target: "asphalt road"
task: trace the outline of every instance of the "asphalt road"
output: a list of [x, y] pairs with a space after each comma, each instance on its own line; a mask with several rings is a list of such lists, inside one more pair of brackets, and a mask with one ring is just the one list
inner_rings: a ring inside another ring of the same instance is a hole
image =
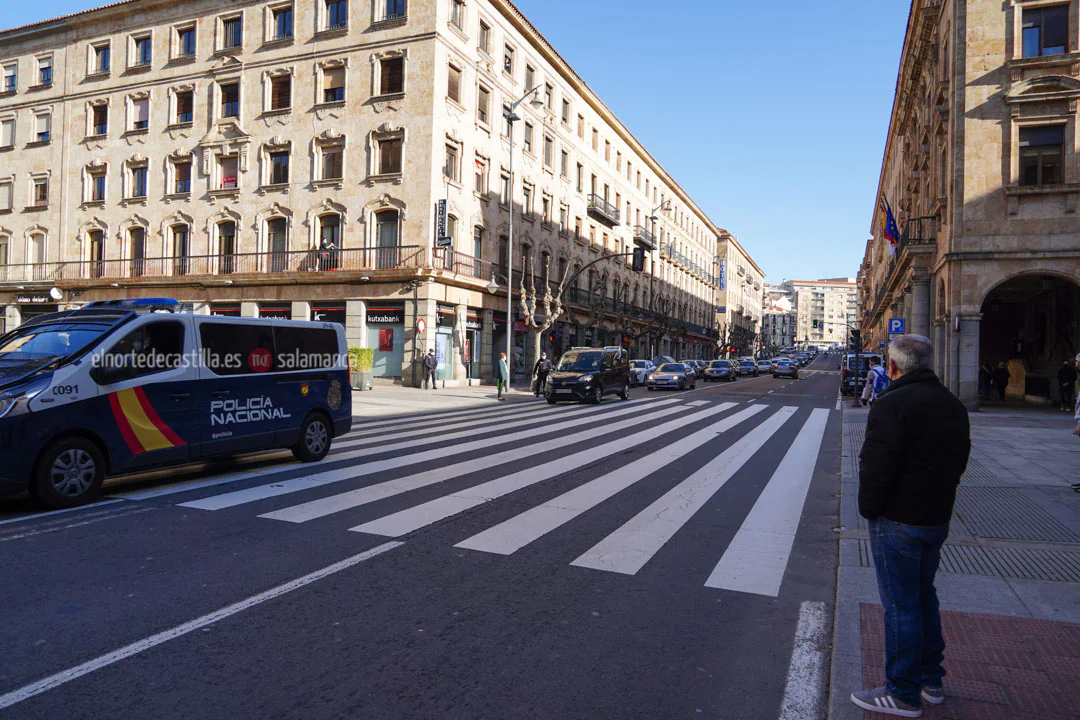
[[633, 391], [630, 403], [611, 398], [598, 407], [531, 403], [358, 423], [323, 464], [302, 466], [279, 453], [228, 464], [124, 478], [105, 486], [111, 500], [74, 511], [39, 515], [24, 498], [0, 502], [0, 604], [0, 718], [739, 718], [805, 717], [825, 688], [820, 666], [792, 663], [797, 630], [816, 609], [819, 638], [830, 634], [836, 570], [840, 435], [835, 365], [819, 361], [795, 382], [764, 377], [676, 392]]

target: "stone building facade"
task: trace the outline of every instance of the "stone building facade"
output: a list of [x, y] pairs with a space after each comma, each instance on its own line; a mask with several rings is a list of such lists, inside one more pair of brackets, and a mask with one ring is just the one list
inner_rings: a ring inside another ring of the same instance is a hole
[[[515, 304], [510, 320], [518, 372], [537, 341], [553, 352], [578, 344], [625, 344], [636, 353], [650, 341], [671, 354], [703, 356], [713, 353], [718, 283], [712, 261], [721, 232], [509, 0], [273, 0], [230, 3], [132, 0], [0, 33], [0, 306], [7, 331], [34, 314], [103, 299], [168, 296], [194, 305], [195, 312], [337, 321], [345, 324], [351, 345], [375, 348], [375, 375], [414, 380], [418, 356], [437, 348], [441, 378], [450, 384], [491, 377], [493, 360], [506, 344], [508, 282], [514, 286]], [[524, 327], [518, 296], [524, 257], [539, 290], [594, 260], [611, 256], [581, 274], [565, 294], [571, 310], [540, 336]], [[625, 256], [636, 244], [649, 247], [645, 274], [633, 273]], [[504, 110], [535, 87], [510, 123]]]
[[765, 274], [745, 249], [733, 235], [721, 230], [717, 246], [716, 263], [719, 284], [717, 315], [722, 345], [736, 349], [727, 353], [740, 356], [754, 354], [761, 340]]
[[1008, 397], [1044, 403], [1056, 398], [1056, 372], [1065, 359], [1080, 351], [1080, 213], [1080, 157], [1077, 128], [1080, 93], [1080, 1], [1071, 0], [917, 0], [912, 3], [879, 183], [879, 197], [889, 201], [900, 232], [895, 246], [885, 240], [878, 203], [873, 209], [872, 234], [859, 273], [866, 344], [875, 348], [887, 339], [890, 319], [904, 320], [907, 332], [929, 336], [935, 344], [935, 370], [970, 408], [979, 405], [979, 366], [1005, 364], [1010, 371]]
[[782, 287], [766, 283], [764, 287], [763, 308], [763, 332], [762, 349], [766, 355], [771, 357], [783, 349], [794, 346], [795, 342], [797, 322], [797, 315], [789, 292]]

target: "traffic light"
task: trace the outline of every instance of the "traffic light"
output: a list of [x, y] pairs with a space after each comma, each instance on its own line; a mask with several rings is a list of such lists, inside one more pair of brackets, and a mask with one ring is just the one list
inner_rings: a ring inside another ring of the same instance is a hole
[[861, 349], [861, 330], [856, 328], [851, 330], [851, 349], [854, 353]]
[[645, 250], [641, 247], [635, 247], [633, 251], [632, 264], [632, 270], [639, 273], [644, 271]]
[[815, 320], [813, 320], [812, 323], [812, 328], [814, 329], [818, 329], [819, 325], [819, 321]]

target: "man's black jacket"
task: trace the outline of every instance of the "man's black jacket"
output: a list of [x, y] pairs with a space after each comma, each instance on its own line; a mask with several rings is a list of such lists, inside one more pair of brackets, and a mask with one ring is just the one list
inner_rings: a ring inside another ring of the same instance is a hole
[[919, 526], [932, 526], [947, 523], [951, 517], [957, 487], [968, 462], [970, 450], [970, 429], [967, 411], [957, 398], [945, 388], [930, 369], [923, 369], [901, 376], [872, 404], [860, 460], [859, 512], [865, 518], [884, 517], [895, 522]]

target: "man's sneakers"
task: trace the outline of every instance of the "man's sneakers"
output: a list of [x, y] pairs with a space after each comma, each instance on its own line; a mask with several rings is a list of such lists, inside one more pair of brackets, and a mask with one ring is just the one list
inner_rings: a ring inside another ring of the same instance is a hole
[[923, 716], [921, 707], [907, 703], [894, 696], [884, 686], [875, 689], [856, 692], [851, 694], [850, 699], [856, 706], [872, 712], [888, 715], [911, 718], [919, 718]]
[[945, 694], [942, 686], [936, 686], [924, 685], [921, 690], [921, 696], [923, 700], [934, 705], [939, 705], [943, 703], [945, 699]]

